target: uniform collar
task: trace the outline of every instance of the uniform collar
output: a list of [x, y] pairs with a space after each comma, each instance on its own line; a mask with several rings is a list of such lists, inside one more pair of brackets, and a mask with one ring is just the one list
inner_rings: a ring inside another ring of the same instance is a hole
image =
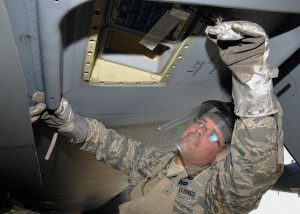
[[[167, 172], [167, 177], [169, 178], [175, 176], [176, 176], [182, 172], [186, 170], [185, 167], [179, 165], [175, 163], [174, 158], [176, 157], [174, 157], [168, 167]], [[201, 173], [201, 172], [215, 164], [213, 164], [202, 167], [198, 166], [193, 166], [188, 169], [189, 173], [189, 174], [194, 175]]]
[[169, 166], [168, 165], [167, 173], [167, 177], [170, 177], [177, 176], [177, 175], [185, 170], [185, 167], [179, 165], [175, 163], [174, 158], [176, 157], [174, 157], [171, 162]]

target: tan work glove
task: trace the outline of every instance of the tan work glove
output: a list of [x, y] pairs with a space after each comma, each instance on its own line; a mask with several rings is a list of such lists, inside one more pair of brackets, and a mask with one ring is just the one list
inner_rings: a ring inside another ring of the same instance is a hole
[[267, 47], [268, 38], [264, 30], [257, 24], [246, 21], [234, 21], [230, 22], [221, 22], [214, 26], [210, 26], [205, 29], [209, 39], [218, 45], [220, 56], [224, 62], [234, 74], [233, 79], [233, 98], [235, 102], [235, 114], [242, 117], [256, 117], [273, 114], [273, 113], [277, 112], [277, 107], [273, 93], [273, 87], [267, 62], [269, 51]]
[[46, 106], [45, 103], [37, 103], [36, 105], [32, 106], [29, 108], [31, 123], [33, 123], [37, 121], [40, 117], [41, 113], [46, 110]]

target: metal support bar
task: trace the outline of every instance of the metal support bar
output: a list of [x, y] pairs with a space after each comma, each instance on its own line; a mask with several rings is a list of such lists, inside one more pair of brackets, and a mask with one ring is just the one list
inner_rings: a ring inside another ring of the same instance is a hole
[[48, 108], [53, 110], [58, 109], [61, 98], [61, 73], [62, 51], [62, 43], [59, 26], [59, 23], [62, 17], [62, 10], [59, 9], [61, 3], [58, 1], [51, 1], [37, 0], [39, 24], [42, 58], [42, 63], [44, 83], [44, 87], [46, 98], [46, 104]]
[[58, 108], [61, 100], [62, 84], [61, 78], [62, 62], [62, 47], [61, 28], [61, 23], [64, 17], [70, 10], [88, 0], [46, 0], [37, 0], [38, 15], [41, 47], [42, 59], [43, 76], [44, 82], [44, 87], [46, 99], [46, 104], [49, 109], [54, 110]]

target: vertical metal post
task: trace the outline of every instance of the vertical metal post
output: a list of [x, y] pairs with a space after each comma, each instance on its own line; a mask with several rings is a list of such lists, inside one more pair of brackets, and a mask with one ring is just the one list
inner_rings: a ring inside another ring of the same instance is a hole
[[45, 95], [46, 97], [46, 104], [49, 109], [55, 110], [59, 107], [61, 99], [62, 93], [62, 82], [61, 77], [63, 57], [62, 50], [63, 52], [61, 33], [61, 23], [65, 15], [71, 10], [81, 4], [90, 0], [37, 0], [38, 15], [39, 23], [40, 39], [41, 47], [42, 63]]
[[46, 99], [46, 104], [48, 108], [54, 110], [58, 108], [60, 103], [61, 97], [61, 80], [62, 46], [62, 41], [59, 26], [60, 28], [60, 22], [62, 18], [62, 10], [59, 9], [61, 2], [53, 0], [37, 0], [38, 15], [41, 47], [42, 61], [43, 74], [44, 82], [44, 87]]

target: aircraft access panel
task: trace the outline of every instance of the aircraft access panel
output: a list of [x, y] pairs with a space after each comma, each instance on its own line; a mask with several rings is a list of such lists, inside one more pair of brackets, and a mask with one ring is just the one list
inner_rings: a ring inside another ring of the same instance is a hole
[[192, 35], [198, 34], [203, 27], [202, 18], [198, 16], [188, 7], [174, 4], [132, 0], [124, 0], [108, 1], [96, 0], [94, 4], [89, 34], [83, 71], [83, 79], [90, 83], [103, 85], [112, 84], [159, 84], [163, 85], [167, 83], [176, 67], [188, 49], [193, 43]]

